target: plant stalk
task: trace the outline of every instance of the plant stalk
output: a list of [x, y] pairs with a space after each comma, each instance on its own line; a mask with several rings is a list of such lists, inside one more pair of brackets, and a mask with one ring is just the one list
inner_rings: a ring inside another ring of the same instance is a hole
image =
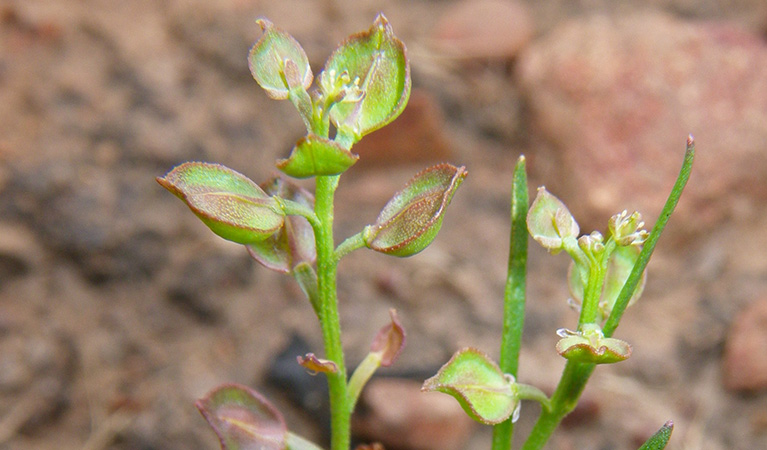
[[342, 346], [337, 294], [337, 261], [335, 254], [333, 231], [334, 207], [334, 196], [339, 176], [320, 176], [316, 178], [315, 211], [321, 225], [316, 237], [317, 251], [318, 286], [320, 301], [320, 321], [325, 349], [325, 357], [336, 364], [338, 368], [337, 372], [327, 374], [329, 390], [331, 421], [331, 450], [348, 450], [350, 443], [350, 427], [351, 409], [348, 402], [346, 370]]

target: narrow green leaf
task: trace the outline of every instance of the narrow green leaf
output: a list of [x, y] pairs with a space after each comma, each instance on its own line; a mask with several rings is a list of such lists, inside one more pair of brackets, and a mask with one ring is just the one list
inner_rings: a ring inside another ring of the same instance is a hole
[[466, 348], [456, 353], [438, 372], [435, 376], [426, 380], [422, 387], [422, 391], [437, 391], [449, 394], [455, 398], [470, 417], [482, 423], [490, 425], [501, 423], [510, 417], [515, 421], [518, 416], [520, 402], [515, 381], [513, 376], [504, 374], [497, 365], [485, 354], [475, 348]]
[[[507, 276], [504, 293], [504, 311], [499, 364], [502, 372], [517, 376], [525, 314], [528, 237], [526, 218], [529, 207], [529, 198], [525, 157], [521, 155], [516, 164], [513, 175], [511, 194], [510, 223], [510, 244], [507, 271]], [[510, 450], [514, 424], [510, 419], [494, 426], [492, 441], [492, 450]]]
[[667, 445], [670, 439], [674, 426], [673, 421], [670, 420], [664, 424], [661, 429], [648, 439], [638, 450], [663, 450]]
[[455, 192], [467, 175], [466, 167], [456, 167], [449, 164], [441, 164], [427, 169], [415, 175], [408, 183], [403, 190], [394, 195], [381, 212], [375, 224], [367, 226], [362, 236], [367, 246], [376, 251], [401, 257], [413, 255], [421, 251], [431, 243], [439, 231], [447, 208]]
[[243, 175], [222, 165], [198, 162], [188, 162], [178, 166], [162, 177], [157, 178], [158, 183], [183, 200], [196, 215], [215, 233], [225, 239], [242, 244], [247, 244], [262, 241], [276, 232], [283, 224], [284, 218], [276, 201], [270, 197], [255, 183]]
[[688, 136], [685, 155], [680, 172], [658, 219], [644, 244], [636, 263], [633, 268], [617, 299], [613, 308], [603, 328], [604, 334], [609, 337], [613, 334], [632, 296], [640, 282], [644, 271], [654, 250], [655, 246], [680, 198], [691, 173], [695, 154], [695, 147], [692, 135]]

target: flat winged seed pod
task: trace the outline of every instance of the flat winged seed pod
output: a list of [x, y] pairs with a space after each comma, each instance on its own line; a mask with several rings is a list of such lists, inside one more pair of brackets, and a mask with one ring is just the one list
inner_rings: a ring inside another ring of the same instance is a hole
[[362, 234], [365, 244], [373, 250], [401, 257], [413, 255], [421, 251], [431, 243], [440, 229], [446, 209], [450, 202], [454, 193], [467, 175], [466, 167], [456, 167], [449, 164], [441, 164], [427, 169], [415, 175], [402, 190], [393, 196], [381, 212], [375, 224], [367, 226]]
[[284, 419], [280, 412], [267, 400], [259, 393], [245, 386], [233, 384], [226, 384], [216, 388], [201, 399], [196, 402], [197, 408], [208, 422], [219, 438], [222, 450], [285, 450], [288, 433]]
[[330, 98], [343, 97], [330, 109], [330, 119], [340, 132], [354, 135], [356, 140], [394, 120], [403, 110], [409, 97], [411, 88], [410, 68], [404, 44], [396, 38], [389, 23], [383, 14], [379, 14], [369, 30], [352, 35], [337, 48], [328, 59], [321, 78], [320, 86], [325, 96]]
[[553, 253], [560, 251], [564, 245], [563, 240], [567, 238], [577, 239], [580, 230], [577, 223], [563, 202], [551, 194], [543, 187], [539, 187], [536, 197], [528, 212], [527, 219], [527, 224], [530, 235], [542, 246]]
[[359, 157], [337, 143], [313, 134], [308, 134], [297, 142], [289, 158], [277, 161], [277, 167], [284, 173], [295, 178], [306, 178], [314, 176], [331, 175], [336, 175], [345, 171], [355, 163]]
[[199, 162], [188, 162], [175, 167], [163, 177], [157, 177], [158, 183], [183, 200], [194, 213], [216, 234], [225, 239], [242, 244], [249, 244], [262, 241], [279, 230], [283, 225], [284, 217], [276, 201], [264, 192], [262, 188], [245, 176], [222, 165]]
[[470, 417], [482, 423], [492, 425], [500, 423], [511, 417], [514, 422], [519, 414], [520, 400], [516, 383], [514, 377], [503, 373], [495, 362], [490, 359], [485, 353], [473, 348], [467, 348], [457, 352], [446, 364], [442, 366], [436, 375], [426, 380], [423, 385], [422, 391], [437, 391], [449, 394], [455, 398]]
[[[250, 70], [254, 78], [270, 97], [276, 99], [288, 99], [291, 88], [288, 78], [292, 80], [296, 79], [304, 89], [308, 89], [312, 84], [313, 76], [308, 59], [303, 49], [297, 41], [287, 33], [277, 28], [268, 20], [260, 17], [256, 21], [263, 31], [261, 38], [251, 48], [248, 60]], [[285, 61], [291, 61], [295, 66], [290, 72], [290, 77], [286, 76]]]
[[618, 339], [605, 337], [600, 327], [595, 324], [585, 324], [582, 331], [573, 331], [565, 329], [561, 329], [556, 332], [561, 338], [556, 345], [557, 352], [566, 359], [582, 363], [601, 364], [607, 364], [619, 362], [629, 358], [632, 351], [631, 346], [624, 341]]
[[[316, 258], [316, 247], [313, 229], [305, 217], [291, 215], [285, 217], [283, 227], [264, 240], [247, 245], [248, 252], [257, 261], [269, 269], [284, 273], [291, 273], [296, 266], [302, 263], [312, 264]], [[260, 185], [268, 195], [297, 202], [311, 209], [314, 205], [314, 199], [311, 193], [282, 178], [275, 178]]]

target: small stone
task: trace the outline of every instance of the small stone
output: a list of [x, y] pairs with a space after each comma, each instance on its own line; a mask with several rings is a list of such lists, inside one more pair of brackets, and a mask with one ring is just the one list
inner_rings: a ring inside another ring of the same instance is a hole
[[735, 391], [757, 391], [767, 388], [767, 297], [746, 306], [735, 319], [729, 332], [726, 343], [723, 364], [723, 381], [726, 388]]
[[508, 60], [513, 58], [531, 41], [534, 31], [533, 21], [527, 7], [522, 3], [512, 1], [490, 0], [470, 0], [453, 4], [439, 19], [433, 31], [433, 48], [441, 55], [464, 60]]
[[6, 280], [27, 274], [38, 264], [42, 257], [42, 249], [35, 239], [31, 232], [26, 228], [16, 224], [0, 223], [0, 280]]
[[360, 158], [356, 166], [366, 167], [371, 166], [383, 166], [395, 164], [428, 163], [443, 162], [451, 159], [452, 152], [447, 139], [444, 134], [445, 123], [436, 100], [424, 91], [413, 90], [408, 103], [401, 115], [389, 125], [366, 136], [358, 143], [352, 147], [352, 152], [359, 154]]
[[371, 381], [363, 391], [361, 412], [353, 421], [353, 433], [367, 441], [381, 442], [386, 448], [406, 448], [414, 450], [456, 450], [464, 448], [472, 432], [474, 424], [454, 399], [447, 395], [435, 393], [421, 393], [421, 382], [404, 379], [378, 378]]

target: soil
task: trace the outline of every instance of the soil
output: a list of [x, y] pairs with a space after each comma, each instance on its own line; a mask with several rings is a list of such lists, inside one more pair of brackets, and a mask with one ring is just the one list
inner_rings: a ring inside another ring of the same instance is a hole
[[[455, 196], [437, 241], [421, 254], [404, 260], [357, 250], [340, 263], [339, 282], [344, 345], [352, 365], [364, 357], [373, 333], [388, 320], [388, 308], [396, 308], [408, 334], [408, 344], [394, 368], [381, 373], [424, 379], [460, 348], [473, 345], [496, 357], [507, 252], [510, 178], [519, 154], [527, 155], [532, 187], [546, 183], [514, 74], [514, 60], [440, 62], [428, 56], [429, 29], [452, 2], [347, 0], [221, 1], [1, 0], [0, 5], [0, 449], [26, 450], [71, 449], [215, 449], [219, 444], [192, 404], [213, 387], [226, 381], [249, 384], [265, 392], [285, 414], [290, 428], [313, 439], [324, 439], [316, 392], [310, 389], [296, 401], [273, 383], [275, 358], [297, 337], [321, 355], [320, 333], [311, 308], [291, 279], [258, 266], [241, 247], [215, 237], [179, 202], [153, 180], [186, 159], [220, 162], [260, 181], [277, 173], [272, 161], [285, 156], [304, 128], [289, 104], [268, 99], [249, 75], [245, 54], [260, 32], [253, 18], [263, 14], [302, 42], [316, 71], [343, 36], [366, 28], [382, 9], [411, 52], [414, 90], [433, 104], [425, 133], [441, 144], [417, 156], [400, 154], [353, 167], [342, 179], [337, 198], [337, 240], [373, 221], [390, 196], [426, 164], [443, 159], [469, 167], [469, 177]], [[632, 449], [669, 418], [677, 424], [670, 449], [767, 449], [767, 395], [764, 390], [744, 394], [726, 391], [721, 378], [722, 353], [732, 319], [748, 303], [767, 297], [767, 261], [757, 249], [767, 248], [767, 210], [752, 210], [704, 235], [660, 242], [642, 300], [630, 309], [616, 335], [635, 346], [628, 362], [597, 370], [578, 410], [553, 437], [549, 449]], [[554, 351], [557, 328], [575, 326], [576, 314], [567, 307], [566, 257], [549, 255], [531, 243], [526, 327], [519, 379], [552, 392], [564, 363]], [[643, 1], [528, 1], [538, 37], [570, 17], [597, 11], [626, 14], [647, 7]], [[678, 1], [651, 2], [673, 14], [739, 21], [750, 27], [763, 25], [748, 14], [750, 2]], [[465, 449], [488, 449], [489, 429], [476, 425]], [[527, 434], [538, 408], [525, 403], [517, 434]]]

